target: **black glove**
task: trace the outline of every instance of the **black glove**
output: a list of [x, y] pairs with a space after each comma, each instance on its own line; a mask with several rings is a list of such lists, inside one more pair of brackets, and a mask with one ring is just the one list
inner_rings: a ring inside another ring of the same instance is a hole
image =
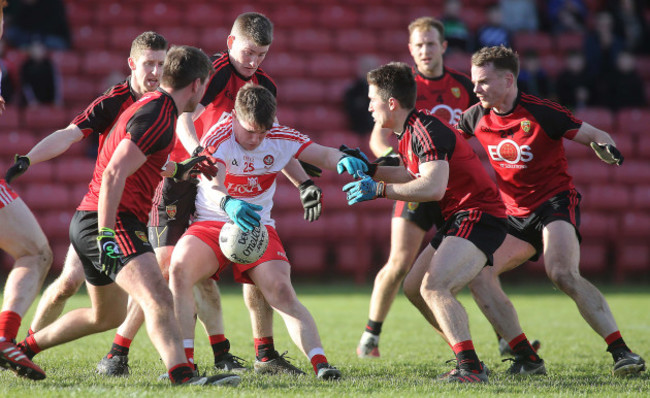
[[391, 155], [383, 156], [376, 159], [373, 163], [379, 166], [400, 166], [400, 157], [397, 155], [393, 154]]
[[205, 156], [199, 156], [195, 157], [191, 157], [181, 162], [175, 162], [175, 169], [171, 176], [176, 181], [188, 181], [195, 184], [199, 184], [198, 175], [203, 174], [209, 179], [215, 176], [218, 170], [212, 161], [211, 161]]
[[318, 167], [308, 163], [299, 160], [300, 163], [303, 168], [307, 174], [311, 177], [320, 177], [322, 173], [322, 169]]
[[115, 238], [115, 230], [105, 227], [100, 229], [97, 239], [97, 242], [100, 255], [101, 272], [109, 277], [117, 273], [121, 264], [121, 255], [120, 250]]
[[347, 155], [358, 159], [364, 162], [367, 167], [367, 171], [365, 171], [365, 175], [366, 174], [373, 177], [376, 172], [377, 168], [377, 164], [371, 163], [366, 155], [358, 148], [353, 149], [348, 147], [345, 145], [341, 145], [339, 148], [340, 151]]
[[595, 142], [591, 142], [590, 145], [600, 159], [605, 162], [609, 164], [615, 164], [621, 166], [624, 160], [624, 157], [616, 147], [610, 144], [599, 144]]
[[30, 159], [26, 156], [21, 156], [16, 154], [14, 158], [14, 163], [7, 171], [5, 176], [5, 180], [10, 183], [16, 178], [23, 174], [27, 170], [30, 165]]
[[317, 220], [320, 216], [322, 211], [322, 191], [311, 179], [304, 182], [298, 186], [301, 202], [304, 209], [304, 219], [310, 222]]

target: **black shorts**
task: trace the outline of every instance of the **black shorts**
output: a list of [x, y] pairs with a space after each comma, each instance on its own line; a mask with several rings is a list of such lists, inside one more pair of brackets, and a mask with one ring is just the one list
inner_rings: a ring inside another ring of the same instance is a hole
[[197, 188], [195, 184], [184, 181], [177, 182], [170, 178], [165, 178], [159, 185], [154, 196], [152, 209], [150, 213], [148, 228], [149, 239], [154, 248], [165, 246], [174, 246], [189, 226], [191, 218], [195, 211], [195, 201], [197, 193]]
[[438, 202], [413, 202], [395, 201], [393, 209], [393, 218], [403, 218], [416, 224], [420, 228], [425, 231], [428, 231], [435, 225], [438, 230], [443, 225], [444, 221]]
[[507, 234], [507, 222], [505, 218], [499, 218], [477, 210], [471, 211], [463, 211], [456, 213], [441, 227], [433, 238], [430, 243], [433, 248], [437, 250], [441, 243], [443, 238], [447, 236], [455, 236], [463, 238], [471, 242], [483, 252], [487, 257], [487, 265], [493, 265], [493, 254], [503, 242]]
[[581, 195], [575, 190], [569, 190], [567, 191], [562, 191], [545, 202], [527, 217], [520, 217], [508, 216], [508, 233], [513, 236], [529, 243], [535, 248], [536, 254], [529, 259], [532, 261], [537, 261], [543, 251], [543, 228], [550, 223], [557, 220], [563, 220], [573, 225], [578, 239], [581, 243], [581, 236], [579, 232], [580, 218], [579, 204], [581, 200]]
[[153, 252], [151, 245], [148, 241], [145, 224], [138, 220], [132, 213], [119, 213], [116, 219], [116, 226], [115, 230], [118, 244], [122, 254], [120, 259], [121, 265], [110, 277], [100, 272], [102, 268], [99, 259], [99, 251], [97, 243], [98, 229], [98, 213], [93, 211], [76, 211], [71, 222], [69, 232], [71, 244], [80, 258], [83, 265], [86, 279], [93, 286], [103, 286], [114, 282], [118, 272], [132, 259], [147, 252]]

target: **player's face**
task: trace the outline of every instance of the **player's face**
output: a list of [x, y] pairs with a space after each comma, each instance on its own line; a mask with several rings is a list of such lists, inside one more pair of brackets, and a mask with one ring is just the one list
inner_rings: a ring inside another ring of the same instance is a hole
[[441, 75], [443, 71], [443, 55], [446, 50], [447, 45], [446, 41], [441, 40], [440, 33], [435, 29], [424, 30], [416, 29], [411, 35], [409, 41], [409, 51], [416, 65], [418, 72], [427, 77], [436, 77]]
[[388, 102], [384, 101], [380, 96], [376, 85], [369, 85], [369, 92], [368, 96], [369, 100], [369, 110], [375, 123], [380, 125], [383, 128], [392, 128], [393, 126], [389, 124], [390, 120], [390, 108]]
[[268, 52], [270, 45], [262, 46], [256, 45], [253, 41], [241, 36], [231, 36], [228, 37], [228, 44], [230, 59], [231, 62], [239, 74], [245, 77], [251, 77], [257, 70]]
[[267, 134], [268, 130], [263, 129], [256, 126], [252, 123], [246, 120], [241, 120], [237, 115], [235, 110], [233, 110], [233, 128], [236, 140], [243, 148], [250, 151], [256, 149], [263, 141]]
[[204, 82], [200, 83], [199, 79], [195, 90], [187, 106], [183, 112], [194, 112], [197, 106], [203, 97], [205, 93], [209, 79], [207, 77]]
[[166, 51], [162, 50], [145, 50], [137, 59], [129, 58], [129, 65], [132, 71], [132, 83], [136, 92], [143, 94], [149, 92], [155, 91], [159, 86], [166, 54]]
[[496, 70], [491, 62], [490, 63], [484, 66], [478, 66], [472, 65], [471, 70], [471, 79], [474, 86], [474, 90], [482, 106], [487, 109], [492, 108], [499, 108], [504, 105], [508, 93], [509, 85], [508, 72]]

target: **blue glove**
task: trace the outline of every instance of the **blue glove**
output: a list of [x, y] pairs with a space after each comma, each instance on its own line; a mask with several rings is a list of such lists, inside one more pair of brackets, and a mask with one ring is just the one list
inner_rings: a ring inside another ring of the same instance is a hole
[[347, 200], [349, 205], [351, 205], [364, 201], [372, 200], [379, 197], [385, 197], [385, 183], [381, 181], [376, 182], [369, 176], [362, 172], [358, 172], [355, 178], [360, 178], [360, 180], [349, 183], [344, 186], [342, 190], [347, 193]]
[[260, 225], [259, 220], [260, 222], [261, 217], [257, 212], [263, 209], [263, 207], [258, 205], [248, 203], [242, 200], [236, 199], [229, 196], [225, 196], [221, 201], [220, 206], [227, 214], [230, 218], [242, 231], [247, 232], [251, 231], [256, 227]]
[[115, 238], [115, 230], [108, 228], [101, 228], [98, 234], [97, 241], [100, 257], [101, 273], [109, 277], [116, 274], [122, 264], [121, 259], [121, 253]]
[[359, 172], [364, 172], [364, 173], [368, 171], [368, 165], [363, 161], [355, 157], [347, 156], [343, 156], [337, 164], [337, 173], [341, 174], [346, 171], [351, 175], [355, 175]]

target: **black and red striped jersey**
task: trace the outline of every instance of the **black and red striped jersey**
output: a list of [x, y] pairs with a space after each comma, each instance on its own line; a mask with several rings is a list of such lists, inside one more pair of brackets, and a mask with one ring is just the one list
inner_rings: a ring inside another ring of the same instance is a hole
[[110, 161], [115, 150], [122, 140], [127, 139], [132, 141], [147, 157], [146, 162], [135, 172], [127, 178], [125, 188], [117, 212], [128, 212], [135, 215], [142, 223], [147, 223], [152, 200], [155, 189], [162, 178], [160, 173], [168, 159], [174, 142], [176, 124], [178, 116], [178, 111], [172, 98], [163, 90], [159, 88], [156, 92], [146, 94], [125, 111], [118, 120], [115, 127], [107, 137], [104, 144], [99, 153], [89, 190], [77, 210], [97, 211], [99, 195], [103, 173]]
[[130, 82], [130, 76], [126, 80], [111, 87], [95, 100], [72, 120], [71, 124], [76, 125], [81, 131], [85, 138], [94, 133], [99, 134], [99, 147], [100, 149], [107, 134], [115, 124], [121, 113], [135, 102], [136, 96], [132, 89]]
[[439, 202], [445, 220], [460, 211], [479, 210], [496, 217], [505, 218], [505, 207], [499, 196], [496, 186], [490, 178], [476, 154], [466, 140], [443, 120], [425, 111], [412, 111], [406, 121], [404, 131], [399, 137], [399, 154], [406, 168], [412, 176], [418, 177], [420, 164], [432, 161], [443, 160], [449, 162], [449, 179], [445, 195]]
[[473, 91], [473, 85], [469, 77], [462, 73], [449, 68], [444, 68], [441, 76], [437, 78], [428, 78], [420, 74], [414, 67], [413, 71], [417, 86], [416, 109], [424, 109], [453, 126], [457, 123], [463, 111], [479, 101]]
[[479, 105], [473, 106], [463, 114], [457, 126], [460, 132], [467, 137], [476, 136], [486, 151], [492, 166], [496, 172], [497, 184], [510, 216], [525, 217], [557, 193], [574, 188], [573, 181], [567, 170], [567, 160], [564, 149], [562, 138], [573, 139], [582, 125], [582, 121], [576, 118], [569, 110], [554, 102], [520, 92], [511, 111], [501, 115], [490, 109], [486, 109]]
[[[246, 78], [239, 74], [230, 61], [228, 51], [211, 56], [212, 64], [215, 71], [211, 77], [201, 102], [205, 108], [201, 115], [194, 123], [197, 136], [200, 142], [203, 135], [213, 126], [230, 115], [235, 103], [237, 93], [241, 87], [250, 82], [258, 84], [267, 88], [276, 96], [277, 90], [275, 83], [262, 69], [258, 69], [251, 77]], [[177, 137], [176, 143], [170, 160], [179, 161], [186, 159], [189, 155]]]

